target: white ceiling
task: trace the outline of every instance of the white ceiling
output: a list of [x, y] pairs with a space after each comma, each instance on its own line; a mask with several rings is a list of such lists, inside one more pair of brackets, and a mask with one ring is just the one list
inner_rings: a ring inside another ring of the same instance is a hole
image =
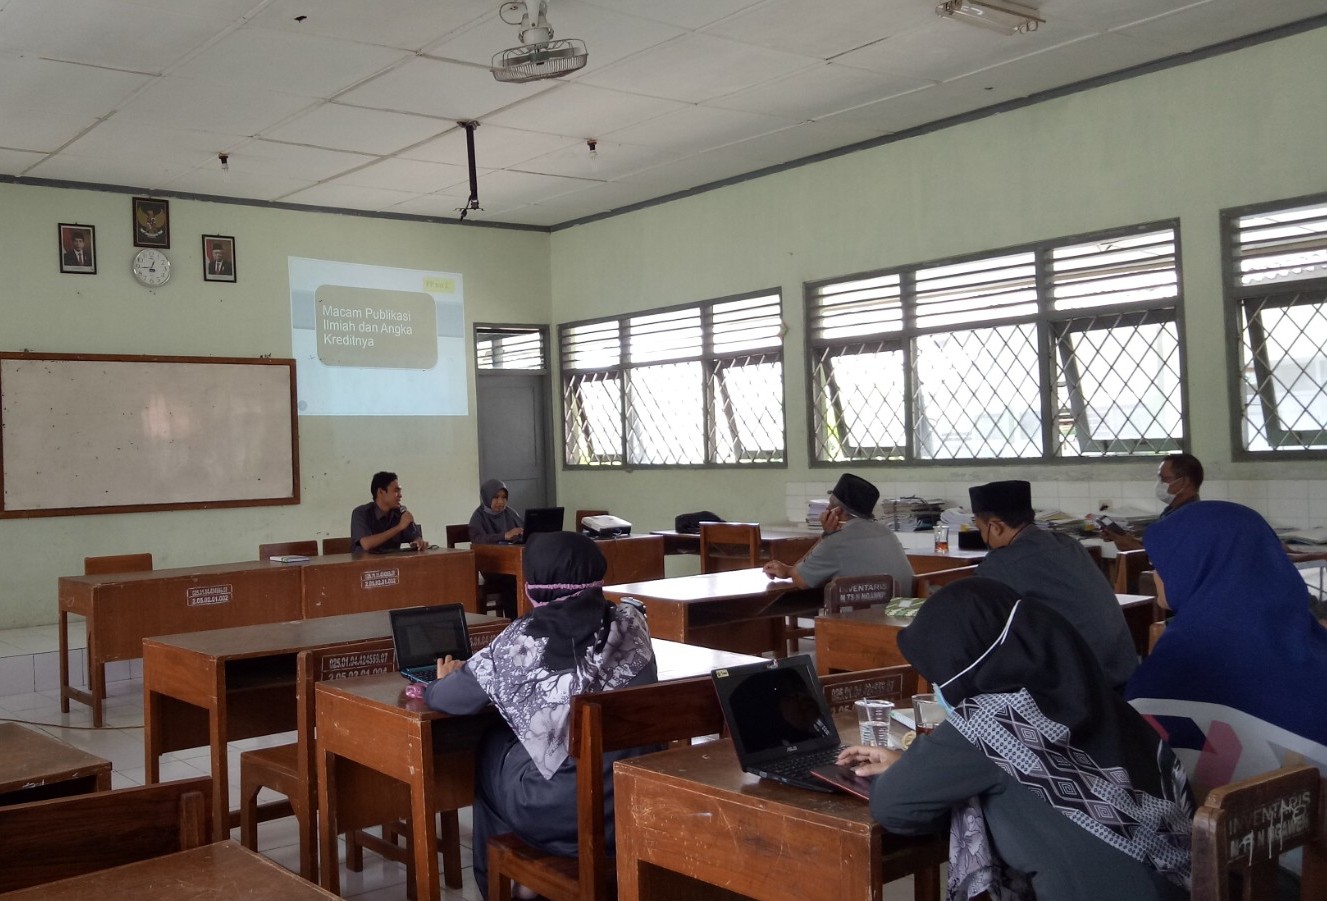
[[518, 29], [498, 19], [499, 0], [0, 0], [0, 176], [121, 186], [145, 193], [206, 195], [413, 215], [454, 217], [469, 195], [464, 131], [456, 120], [475, 120], [480, 205], [472, 221], [552, 226], [668, 195], [1325, 14], [1327, 0], [1040, 0], [1045, 25], [1033, 34], [1010, 37], [935, 17], [935, 0], [550, 0], [549, 19], [559, 37], [585, 40], [590, 64], [567, 78], [519, 85], [497, 83], [486, 69], [493, 53], [519, 44]]

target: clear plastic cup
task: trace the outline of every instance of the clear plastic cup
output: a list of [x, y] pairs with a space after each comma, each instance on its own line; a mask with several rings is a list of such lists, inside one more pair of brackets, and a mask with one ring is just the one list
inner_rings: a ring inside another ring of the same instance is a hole
[[879, 699], [859, 699], [854, 703], [858, 718], [860, 743], [867, 746], [891, 748], [892, 744], [890, 724], [894, 706], [892, 701]]
[[941, 723], [947, 718], [942, 706], [937, 702], [933, 693], [915, 694], [912, 698], [914, 715], [915, 729], [918, 735], [930, 734]]

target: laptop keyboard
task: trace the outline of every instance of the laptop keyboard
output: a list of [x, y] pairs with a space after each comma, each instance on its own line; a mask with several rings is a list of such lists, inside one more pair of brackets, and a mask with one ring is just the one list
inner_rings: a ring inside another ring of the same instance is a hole
[[436, 665], [416, 667], [402, 670], [401, 674], [410, 681], [422, 683], [429, 683], [436, 680]]

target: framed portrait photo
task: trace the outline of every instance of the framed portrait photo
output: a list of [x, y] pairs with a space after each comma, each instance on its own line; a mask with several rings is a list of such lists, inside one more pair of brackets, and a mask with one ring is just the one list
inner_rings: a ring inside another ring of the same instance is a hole
[[237, 282], [237, 271], [235, 251], [235, 238], [231, 236], [211, 235], [202, 235], [203, 277], [205, 281], [218, 282]]
[[136, 197], [132, 199], [134, 247], [170, 248], [169, 216], [169, 207], [168, 200]]
[[58, 228], [59, 240], [60, 270], [62, 273], [81, 274], [96, 274], [95, 237], [95, 227], [88, 225], [60, 223]]

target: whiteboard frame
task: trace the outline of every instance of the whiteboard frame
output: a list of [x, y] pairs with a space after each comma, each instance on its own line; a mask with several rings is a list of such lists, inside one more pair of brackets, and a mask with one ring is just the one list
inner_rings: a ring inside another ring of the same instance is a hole
[[[286, 367], [289, 388], [291, 492], [288, 496], [252, 498], [231, 498], [220, 500], [202, 497], [184, 501], [160, 503], [99, 505], [53, 508], [9, 508], [5, 506], [4, 480], [6, 471], [4, 438], [10, 424], [4, 421], [3, 407], [0, 403], [0, 519], [176, 510], [288, 505], [300, 503], [300, 484], [297, 388], [295, 360], [282, 358], [262, 358], [56, 353], [0, 352], [0, 360], [47, 361], [63, 361], [146, 364], [154, 363], [265, 366]], [[110, 378], [103, 387], [113, 391], [115, 380]], [[0, 399], [4, 396], [5, 385], [0, 378]]]

